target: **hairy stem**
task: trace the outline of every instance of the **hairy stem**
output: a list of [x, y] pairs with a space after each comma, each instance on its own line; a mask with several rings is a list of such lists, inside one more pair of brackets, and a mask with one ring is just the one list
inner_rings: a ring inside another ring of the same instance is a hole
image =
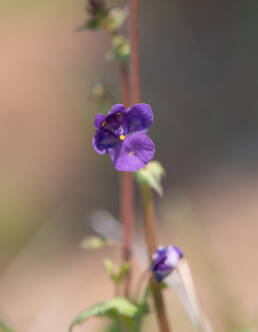
[[[142, 184], [141, 187], [143, 202], [144, 209], [145, 229], [146, 243], [147, 241], [150, 262], [152, 262], [152, 254], [156, 251], [157, 247], [155, 232], [154, 211], [153, 201], [151, 188], [146, 184]], [[152, 276], [151, 281], [154, 302], [160, 330], [162, 332], [170, 332], [172, 331], [169, 326], [167, 318], [166, 311], [162, 294], [160, 287], [156, 280]]]
[[[121, 202], [120, 200], [121, 208], [121, 217], [123, 224], [123, 228], [124, 232], [123, 237], [123, 251], [122, 253], [124, 262], [128, 262], [130, 265], [131, 255], [131, 245], [132, 241], [133, 223], [133, 183], [131, 174], [127, 172], [123, 172], [120, 177], [121, 183]], [[131, 278], [131, 268], [129, 268], [125, 278], [125, 285], [124, 292], [125, 296], [129, 297]]]
[[130, 30], [130, 41], [131, 53], [130, 70], [130, 74], [131, 96], [131, 103], [134, 104], [139, 102], [140, 100], [140, 89], [139, 68], [138, 45], [137, 17], [138, 7], [138, 0], [130, 0], [130, 16], [129, 20]]
[[[124, 234], [123, 235], [123, 249], [122, 254], [124, 262], [130, 263], [131, 257], [131, 248], [133, 228], [133, 209], [134, 205], [133, 198], [133, 181], [131, 173], [127, 172], [122, 172], [120, 176], [120, 191], [121, 195], [120, 206], [120, 211]], [[122, 62], [119, 64], [120, 68], [120, 73], [122, 89], [122, 101], [125, 106], [128, 107], [130, 102], [129, 78], [127, 66]], [[128, 297], [130, 292], [131, 274], [131, 269], [129, 269], [127, 274], [125, 278], [125, 283], [124, 294]]]

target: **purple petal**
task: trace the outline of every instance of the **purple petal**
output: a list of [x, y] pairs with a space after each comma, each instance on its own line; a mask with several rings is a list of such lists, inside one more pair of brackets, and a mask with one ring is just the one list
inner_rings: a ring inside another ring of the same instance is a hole
[[172, 271], [172, 269], [164, 268], [160, 268], [160, 269], [153, 271], [155, 277], [158, 282], [162, 282]]
[[102, 124], [105, 120], [107, 116], [108, 115], [100, 114], [102, 113], [97, 113], [95, 117], [94, 124], [96, 128], [101, 128], [102, 126]]
[[183, 253], [178, 247], [174, 246], [168, 246], [166, 264], [172, 268], [172, 269], [176, 268], [177, 265], [179, 261], [183, 256]]
[[108, 115], [110, 115], [118, 112], [125, 113], [126, 109], [126, 107], [122, 104], [115, 104], [108, 113]]
[[111, 159], [116, 169], [120, 171], [136, 171], [145, 166], [148, 162], [152, 160], [155, 152], [155, 148], [154, 144], [150, 138], [143, 132], [135, 132], [126, 136], [123, 142], [116, 145], [112, 148], [108, 150], [110, 154]]
[[106, 131], [99, 129], [100, 130], [96, 130], [96, 132], [93, 138], [93, 143], [92, 141], [93, 146], [97, 153], [102, 154], [103, 154], [109, 149], [114, 147], [114, 146], [120, 141], [116, 138], [110, 133]]
[[170, 245], [166, 247], [158, 249], [154, 254], [153, 257], [153, 262], [151, 268], [157, 281], [160, 282], [176, 268], [180, 259], [184, 256], [182, 250], [175, 246]]
[[130, 108], [127, 112], [126, 117], [126, 123], [129, 134], [131, 132], [147, 129], [150, 128], [153, 122], [153, 115], [151, 107], [147, 104], [141, 103], [140, 104], [136, 104]]

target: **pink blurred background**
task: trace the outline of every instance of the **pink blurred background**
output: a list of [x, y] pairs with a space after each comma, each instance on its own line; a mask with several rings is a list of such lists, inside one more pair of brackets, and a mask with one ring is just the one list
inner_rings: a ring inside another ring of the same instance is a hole
[[[91, 147], [94, 114], [98, 111], [107, 111], [90, 99], [90, 89], [95, 82], [106, 82], [119, 102], [119, 77], [116, 64], [105, 62], [105, 54], [111, 43], [104, 33], [74, 31], [86, 20], [85, 1], [51, 0], [0, 0], [0, 36], [1, 42], [0, 65], [0, 253], [0, 318], [6, 321], [18, 332], [65, 331], [75, 315], [88, 306], [112, 296], [112, 286], [105, 273], [102, 262], [108, 255], [119, 260], [120, 254], [114, 249], [92, 253], [80, 249], [79, 242], [90, 232], [89, 216], [96, 208], [105, 208], [118, 217], [118, 177], [108, 157], [98, 156]], [[258, 85], [257, 2], [226, 1], [198, 1], [191, 5], [188, 1], [161, 2], [142, 0], [140, 4], [140, 54], [142, 99], [153, 106], [155, 121], [151, 134], [157, 146], [156, 158], [162, 162], [167, 170], [164, 200], [157, 199], [158, 231], [160, 243], [176, 243], [182, 247], [189, 259], [201, 302], [217, 331], [245, 332], [257, 330], [258, 254], [257, 234], [258, 203], [257, 151], [258, 135], [257, 89]], [[176, 331], [191, 331], [192, 327], [173, 294], [166, 294], [170, 316]], [[94, 319], [77, 331], [96, 331], [98, 327]], [[156, 322], [151, 318], [146, 321], [146, 331], [157, 331]], [[108, 2], [124, 5], [125, 1]], [[137, 215], [142, 212], [137, 204]]]

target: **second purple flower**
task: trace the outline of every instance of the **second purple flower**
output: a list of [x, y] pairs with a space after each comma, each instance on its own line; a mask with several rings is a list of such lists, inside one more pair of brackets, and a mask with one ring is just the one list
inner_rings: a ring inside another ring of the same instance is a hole
[[151, 268], [155, 278], [158, 282], [162, 282], [177, 266], [179, 262], [179, 260], [183, 257], [183, 253], [182, 250], [175, 246], [171, 245], [168, 245], [170, 246], [160, 248], [154, 253], [153, 258], [153, 262]]
[[94, 125], [97, 129], [93, 139], [93, 146], [97, 153], [102, 154], [108, 152], [115, 167], [119, 171], [136, 171], [145, 166], [148, 162], [152, 160], [155, 152], [155, 147], [153, 142], [147, 135], [148, 130], [151, 126], [153, 122], [153, 114], [150, 106], [142, 103], [140, 104], [136, 104], [127, 110], [124, 105], [120, 104], [114, 105], [107, 115], [100, 114], [96, 114]]

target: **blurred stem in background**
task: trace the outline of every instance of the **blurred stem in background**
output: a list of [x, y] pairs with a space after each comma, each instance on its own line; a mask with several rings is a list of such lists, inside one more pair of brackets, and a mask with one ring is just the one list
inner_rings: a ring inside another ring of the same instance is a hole
[[[145, 235], [148, 248], [150, 263], [152, 262], [152, 256], [154, 252], [155, 252], [157, 248], [157, 244], [155, 232], [154, 207], [153, 202], [152, 191], [151, 187], [147, 184], [141, 183], [141, 190], [143, 202], [144, 214]], [[161, 332], [170, 332], [172, 331], [168, 323], [166, 311], [162, 294], [160, 286], [153, 276], [150, 281], [152, 287], [153, 297], [160, 329]]]

